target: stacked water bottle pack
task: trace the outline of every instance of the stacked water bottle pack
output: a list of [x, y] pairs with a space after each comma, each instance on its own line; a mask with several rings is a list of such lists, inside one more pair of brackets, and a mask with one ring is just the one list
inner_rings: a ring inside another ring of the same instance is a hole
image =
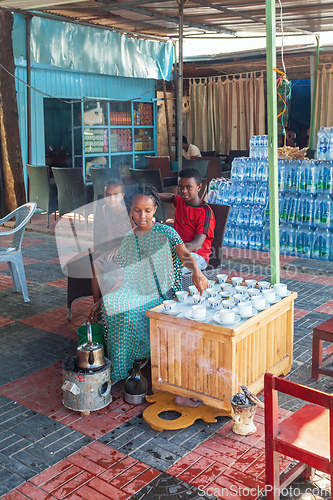
[[317, 151], [317, 160], [333, 160], [333, 127], [321, 127], [318, 132]]
[[[296, 160], [290, 161], [280, 160], [278, 165], [279, 212], [280, 222], [280, 251], [285, 254], [326, 260], [333, 259], [333, 237], [331, 231], [333, 227], [333, 161], [303, 160]], [[250, 156], [250, 158], [235, 158], [232, 165], [231, 180], [219, 179], [213, 179], [209, 185], [208, 201], [213, 203], [230, 204], [232, 206], [224, 239], [224, 245], [268, 251], [270, 247], [269, 208], [268, 199], [268, 161], [264, 158], [255, 158]]]

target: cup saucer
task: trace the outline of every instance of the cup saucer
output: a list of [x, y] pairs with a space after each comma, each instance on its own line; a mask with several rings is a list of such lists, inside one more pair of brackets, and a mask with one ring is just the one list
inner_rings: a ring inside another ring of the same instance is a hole
[[239, 314], [242, 320], [243, 319], [248, 319], [252, 317], [257, 314], [258, 314], [258, 310], [253, 307], [252, 306], [252, 310], [251, 314], [246, 315], [242, 315], [239, 311]]
[[170, 311], [164, 311], [163, 306], [156, 312], [160, 312], [167, 315], [176, 316], [179, 314], [180, 314], [180, 312], [177, 306], [174, 310]]
[[270, 305], [273, 305], [278, 302], [282, 299], [280, 296], [276, 296], [275, 300], [272, 302], [270, 303], [266, 302]]
[[259, 313], [260, 312], [270, 307], [270, 305], [274, 305], [273, 304], [269, 304], [266, 300], [265, 305], [264, 307], [256, 307], [256, 309]]
[[290, 295], [291, 294], [291, 290], [287, 290], [286, 294], [280, 295], [278, 295], [281, 299], [286, 297]]
[[241, 319], [240, 315], [236, 314], [235, 317], [235, 319], [231, 322], [222, 321], [220, 318], [220, 316], [219, 311], [218, 313], [214, 315], [213, 320], [219, 324], [221, 325], [230, 327], [230, 325], [233, 325], [239, 322]]

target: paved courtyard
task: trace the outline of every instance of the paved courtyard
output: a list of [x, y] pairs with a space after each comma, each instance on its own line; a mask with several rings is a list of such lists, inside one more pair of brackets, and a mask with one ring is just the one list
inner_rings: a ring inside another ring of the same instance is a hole
[[[119, 383], [112, 387], [113, 401], [108, 407], [84, 417], [65, 408], [62, 403], [62, 361], [66, 356], [75, 354], [77, 342], [76, 329], [84, 323], [84, 316], [93, 300], [89, 297], [74, 301], [72, 321], [67, 322], [66, 279], [60, 269], [54, 235], [27, 231], [23, 241], [24, 262], [31, 302], [25, 304], [21, 294], [14, 293], [6, 263], [0, 265], [0, 499], [19, 500], [67, 499], [71, 500], [142, 499], [180, 500], [206, 498], [260, 498], [264, 488], [264, 423], [263, 410], [257, 409], [255, 417], [257, 432], [244, 438], [233, 433], [231, 419], [218, 417], [216, 423], [209, 424], [199, 420], [189, 428], [179, 431], [155, 431], [143, 421], [142, 412], [147, 404], [136, 406], [124, 402], [123, 384]], [[294, 363], [289, 379], [333, 393], [333, 378], [325, 377], [318, 384], [311, 379], [312, 331], [315, 326], [330, 318], [333, 311], [333, 263], [286, 257], [281, 260], [281, 281], [298, 294], [295, 304]], [[268, 254], [243, 252], [227, 248], [223, 267], [230, 276], [240, 275], [247, 279], [269, 277]], [[315, 498], [330, 498], [327, 490], [329, 483], [324, 474], [318, 474], [313, 483], [300, 480], [293, 482], [293, 490], [283, 492], [283, 498], [299, 498], [306, 488], [311, 488]], [[300, 404], [284, 398], [280, 403], [280, 415], [283, 419]], [[284, 456], [280, 463], [282, 471], [291, 464]]]

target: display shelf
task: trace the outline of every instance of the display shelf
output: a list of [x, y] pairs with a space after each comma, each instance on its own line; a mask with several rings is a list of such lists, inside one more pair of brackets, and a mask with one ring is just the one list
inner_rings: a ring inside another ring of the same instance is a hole
[[85, 182], [91, 182], [90, 167], [94, 165], [111, 167], [116, 166], [120, 173], [128, 173], [129, 168], [145, 168], [145, 153], [156, 154], [156, 104], [152, 102], [136, 102], [101, 99], [85, 98], [80, 101], [72, 101], [72, 152], [73, 166], [83, 167]]

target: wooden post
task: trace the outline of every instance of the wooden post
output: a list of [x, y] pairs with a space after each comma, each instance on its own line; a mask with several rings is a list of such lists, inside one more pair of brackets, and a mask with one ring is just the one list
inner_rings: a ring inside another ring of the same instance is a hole
[[267, 78], [267, 112], [268, 134], [268, 149], [269, 171], [269, 202], [270, 224], [270, 253], [271, 275], [271, 282], [275, 283], [280, 281], [280, 260], [279, 229], [278, 187], [278, 164], [277, 151], [278, 147], [277, 140], [277, 107], [276, 84], [276, 73], [272, 71], [276, 66], [275, 9], [275, 1], [271, 0], [266, 0], [266, 56]]
[[309, 143], [309, 148], [314, 151], [315, 148], [315, 141], [316, 119], [316, 107], [318, 80], [319, 55], [320, 49], [320, 39], [319, 35], [316, 35], [316, 55], [315, 66], [313, 86], [312, 98], [311, 109], [310, 132]]
[[0, 66], [0, 150], [1, 158], [0, 167], [2, 170], [4, 199], [6, 213], [8, 213], [26, 202], [26, 197], [24, 183], [23, 168], [19, 130], [18, 113], [14, 75], [15, 71], [14, 59], [12, 45], [12, 37], [13, 15], [8, 11], [1, 10], [0, 13], [0, 59], [2, 66]]

